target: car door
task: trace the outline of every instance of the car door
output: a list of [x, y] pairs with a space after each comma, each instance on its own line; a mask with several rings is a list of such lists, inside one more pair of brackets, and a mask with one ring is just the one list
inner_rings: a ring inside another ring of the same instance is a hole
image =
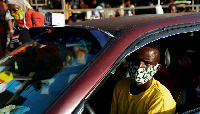
[[[128, 58], [131, 53], [133, 53], [141, 47], [151, 42], [158, 41], [161, 47], [161, 58], [160, 62], [163, 66], [162, 72], [158, 72], [154, 77], [169, 89], [174, 98], [177, 103], [177, 112], [198, 112], [199, 110], [200, 103], [198, 102], [197, 103], [193, 102], [193, 106], [190, 107], [190, 103], [193, 101], [197, 101], [199, 100], [198, 94], [194, 91], [194, 96], [189, 96], [195, 99], [190, 99], [183, 103], [184, 99], [188, 99], [187, 95], [189, 94], [187, 90], [184, 95], [178, 93], [181, 93], [179, 86], [183, 83], [189, 84], [194, 83], [193, 80], [199, 72], [197, 72], [199, 68], [198, 64], [200, 60], [198, 60], [200, 48], [200, 34], [199, 29], [200, 31], [199, 23], [188, 23], [190, 24], [185, 24], [172, 26], [158, 29], [152, 31], [145, 34], [141, 34], [141, 37], [137, 38], [137, 40], [133, 41], [128, 47], [115, 62], [110, 69], [98, 83], [90, 93], [82, 101], [79, 106], [75, 109], [74, 113], [95, 113], [99, 114], [104, 113], [109, 113], [112, 100], [112, 94], [115, 84], [121, 79], [126, 77], [126, 73], [128, 65], [127, 64]], [[193, 89], [198, 88], [195, 82]], [[181, 101], [176, 95], [181, 96]]]

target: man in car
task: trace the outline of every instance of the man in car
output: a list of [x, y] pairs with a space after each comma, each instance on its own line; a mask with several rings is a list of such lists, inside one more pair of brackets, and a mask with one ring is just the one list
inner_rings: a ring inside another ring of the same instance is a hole
[[159, 65], [158, 63], [160, 59], [160, 49], [157, 43], [153, 42], [141, 48], [135, 52], [130, 56], [130, 63], [127, 74], [128, 76], [117, 83], [114, 89], [113, 96], [110, 113], [113, 114], [123, 114], [127, 113], [132, 114], [139, 113], [175, 113], [176, 107], [176, 103], [173, 98], [169, 90], [163, 85], [158, 81], [153, 78], [154, 75], [161, 67], [160, 63]]

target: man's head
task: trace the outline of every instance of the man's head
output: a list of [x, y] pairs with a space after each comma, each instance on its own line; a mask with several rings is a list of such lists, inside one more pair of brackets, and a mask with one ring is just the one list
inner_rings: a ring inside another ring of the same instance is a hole
[[153, 42], [151, 43], [150, 43], [141, 48], [132, 54], [131, 55], [130, 60], [132, 63], [141, 67], [145, 67], [147, 66], [148, 68], [148, 65], [154, 65], [155, 67], [156, 63], [157, 65], [160, 59], [160, 48], [157, 42]]
[[177, 13], [178, 11], [177, 6], [175, 4], [171, 4], [169, 7], [169, 13]]
[[138, 85], [144, 84], [151, 79], [156, 72], [161, 68], [161, 65], [159, 64], [158, 63], [160, 59], [160, 50], [159, 45], [155, 42], [154, 42], [142, 47], [138, 50], [135, 53], [131, 54], [130, 63], [129, 74], [133, 82], [137, 84]]

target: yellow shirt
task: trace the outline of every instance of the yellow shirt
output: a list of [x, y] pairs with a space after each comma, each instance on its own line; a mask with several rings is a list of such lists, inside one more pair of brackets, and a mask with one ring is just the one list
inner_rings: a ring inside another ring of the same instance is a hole
[[159, 113], [164, 113], [168, 114], [171, 113], [175, 113], [176, 107], [176, 103], [173, 98], [169, 90], [163, 85], [158, 81], [154, 79], [153, 80], [151, 85], [146, 91], [141, 93], [137, 95], [132, 95], [130, 92], [130, 84], [132, 83], [129, 77], [124, 79], [120, 80], [115, 87], [113, 94], [113, 99], [112, 101], [110, 113], [113, 114], [142, 114], [147, 113], [152, 114]]

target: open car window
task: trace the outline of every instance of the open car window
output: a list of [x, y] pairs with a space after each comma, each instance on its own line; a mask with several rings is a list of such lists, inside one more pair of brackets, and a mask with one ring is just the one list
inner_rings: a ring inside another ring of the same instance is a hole
[[[75, 78], [79, 78], [77, 76], [90, 62], [106, 44], [110, 40], [110, 36], [107, 35], [97, 30], [90, 30], [70, 28], [54, 27], [56, 28], [48, 28], [37, 28], [31, 31], [31, 36], [34, 41], [31, 41], [27, 43], [10, 53], [4, 58], [0, 60], [0, 76], [4, 78], [0, 79], [1, 83], [0, 104], [0, 113], [8, 112], [12, 113], [16, 112], [17, 113], [41, 113], [59, 94], [61, 92], [70, 85]], [[6, 85], [1, 85], [6, 83]]]
[[[146, 40], [153, 42], [153, 38], [157, 38], [157, 42], [159, 43], [161, 50], [161, 56], [159, 64], [163, 65], [161, 68], [154, 76], [154, 78], [167, 88], [170, 92], [177, 104], [176, 111], [178, 113], [200, 113], [200, 75], [199, 68], [200, 59], [199, 61], [200, 55], [200, 31], [190, 31], [185, 33], [173, 34], [166, 36], [165, 31], [163, 33], [159, 34], [160, 38], [155, 35], [151, 35], [153, 36]], [[120, 64], [116, 69], [115, 73], [110, 73], [104, 77], [107, 77], [100, 82], [99, 87], [96, 87], [87, 98], [85, 101], [85, 108], [84, 112], [94, 112], [98, 114], [109, 113], [112, 101], [114, 88], [117, 82], [122, 79], [127, 77], [128, 62], [131, 56], [125, 56], [125, 59], [121, 60]], [[146, 45], [143, 39], [139, 45]], [[136, 49], [131, 47], [129, 48]], [[134, 54], [135, 52], [131, 53]], [[152, 42], [147, 42], [150, 43]]]

